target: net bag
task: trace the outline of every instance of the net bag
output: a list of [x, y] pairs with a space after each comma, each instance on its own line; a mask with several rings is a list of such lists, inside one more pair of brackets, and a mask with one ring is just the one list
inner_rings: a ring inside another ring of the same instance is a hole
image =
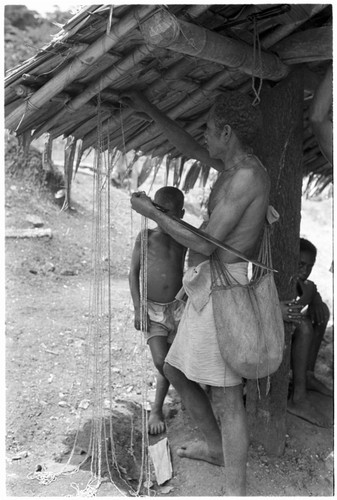
[[[266, 377], [277, 371], [282, 361], [284, 349], [284, 326], [280, 304], [274, 278], [273, 272], [255, 265], [250, 283], [242, 285], [231, 275], [228, 269], [220, 261], [216, 251], [211, 256], [212, 293], [213, 311], [218, 341], [221, 354], [226, 363], [238, 374], [247, 379], [256, 379]], [[266, 224], [264, 230], [259, 256], [260, 262], [272, 268], [270, 240], [271, 224]]]

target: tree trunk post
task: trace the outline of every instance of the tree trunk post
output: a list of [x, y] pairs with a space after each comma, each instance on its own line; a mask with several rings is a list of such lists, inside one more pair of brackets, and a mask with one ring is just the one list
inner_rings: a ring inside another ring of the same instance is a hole
[[[275, 278], [280, 300], [296, 298], [294, 275], [296, 275], [298, 262], [301, 209], [302, 177], [303, 89], [303, 80], [301, 71], [295, 70], [285, 80], [271, 88], [264, 88], [261, 94], [261, 106], [264, 123], [262, 138], [257, 148], [258, 155], [269, 172], [271, 180], [271, 191], [270, 202], [280, 214], [280, 219], [275, 225], [272, 235], [272, 246], [273, 266], [277, 271]], [[246, 405], [251, 439], [262, 444], [268, 454], [282, 455], [285, 445], [287, 400], [288, 394], [291, 338], [293, 327], [292, 323], [285, 323], [285, 349], [283, 361], [278, 371], [270, 377], [270, 391], [266, 396], [267, 378], [257, 381], [248, 381]]]

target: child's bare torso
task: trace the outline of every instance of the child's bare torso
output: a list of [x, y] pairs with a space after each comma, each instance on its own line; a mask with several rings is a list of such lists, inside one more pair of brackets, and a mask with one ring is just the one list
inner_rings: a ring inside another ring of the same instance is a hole
[[174, 240], [172, 237], [156, 228], [152, 230], [150, 229], [148, 235], [147, 266], [147, 296], [149, 300], [161, 303], [167, 303], [173, 301], [177, 293], [180, 289], [182, 285], [182, 281], [184, 266], [185, 248]]

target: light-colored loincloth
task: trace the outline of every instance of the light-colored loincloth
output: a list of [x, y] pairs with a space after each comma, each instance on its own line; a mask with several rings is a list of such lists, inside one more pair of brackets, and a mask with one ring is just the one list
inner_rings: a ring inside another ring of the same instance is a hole
[[[180, 322], [176, 336], [165, 361], [185, 374], [187, 378], [201, 384], [222, 387], [239, 385], [242, 381], [241, 377], [235, 373], [225, 363], [220, 353], [214, 319], [211, 293], [211, 281], [210, 264], [208, 260], [195, 267], [189, 268], [185, 274], [183, 281], [184, 288], [188, 296], [187, 304]], [[248, 282], [247, 272], [248, 266], [244, 261], [239, 263], [228, 264], [228, 268], [233, 277], [240, 283], [244, 284]]]
[[177, 331], [178, 325], [182, 316], [185, 305], [186, 304], [178, 299], [168, 303], [160, 303], [149, 300], [147, 302], [147, 312], [150, 320], [149, 331], [145, 333], [147, 341], [152, 337], [159, 336], [167, 337], [167, 342], [171, 344], [172, 343]]

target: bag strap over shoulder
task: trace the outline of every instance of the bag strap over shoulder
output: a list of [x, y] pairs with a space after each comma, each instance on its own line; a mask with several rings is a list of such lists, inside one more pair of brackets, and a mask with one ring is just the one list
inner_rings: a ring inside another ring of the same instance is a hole
[[[262, 238], [257, 260], [270, 269], [272, 269], [271, 238], [272, 224], [279, 220], [279, 214], [270, 204], [267, 210], [265, 224], [264, 223]], [[229, 286], [235, 284], [239, 284], [229, 271], [227, 267], [221, 261], [218, 254], [218, 250], [215, 250], [210, 257], [210, 263], [212, 280], [212, 284], [220, 280], [221, 284], [225, 286]], [[252, 280], [258, 280], [267, 273], [273, 271], [270, 271], [253, 263], [253, 269]]]

